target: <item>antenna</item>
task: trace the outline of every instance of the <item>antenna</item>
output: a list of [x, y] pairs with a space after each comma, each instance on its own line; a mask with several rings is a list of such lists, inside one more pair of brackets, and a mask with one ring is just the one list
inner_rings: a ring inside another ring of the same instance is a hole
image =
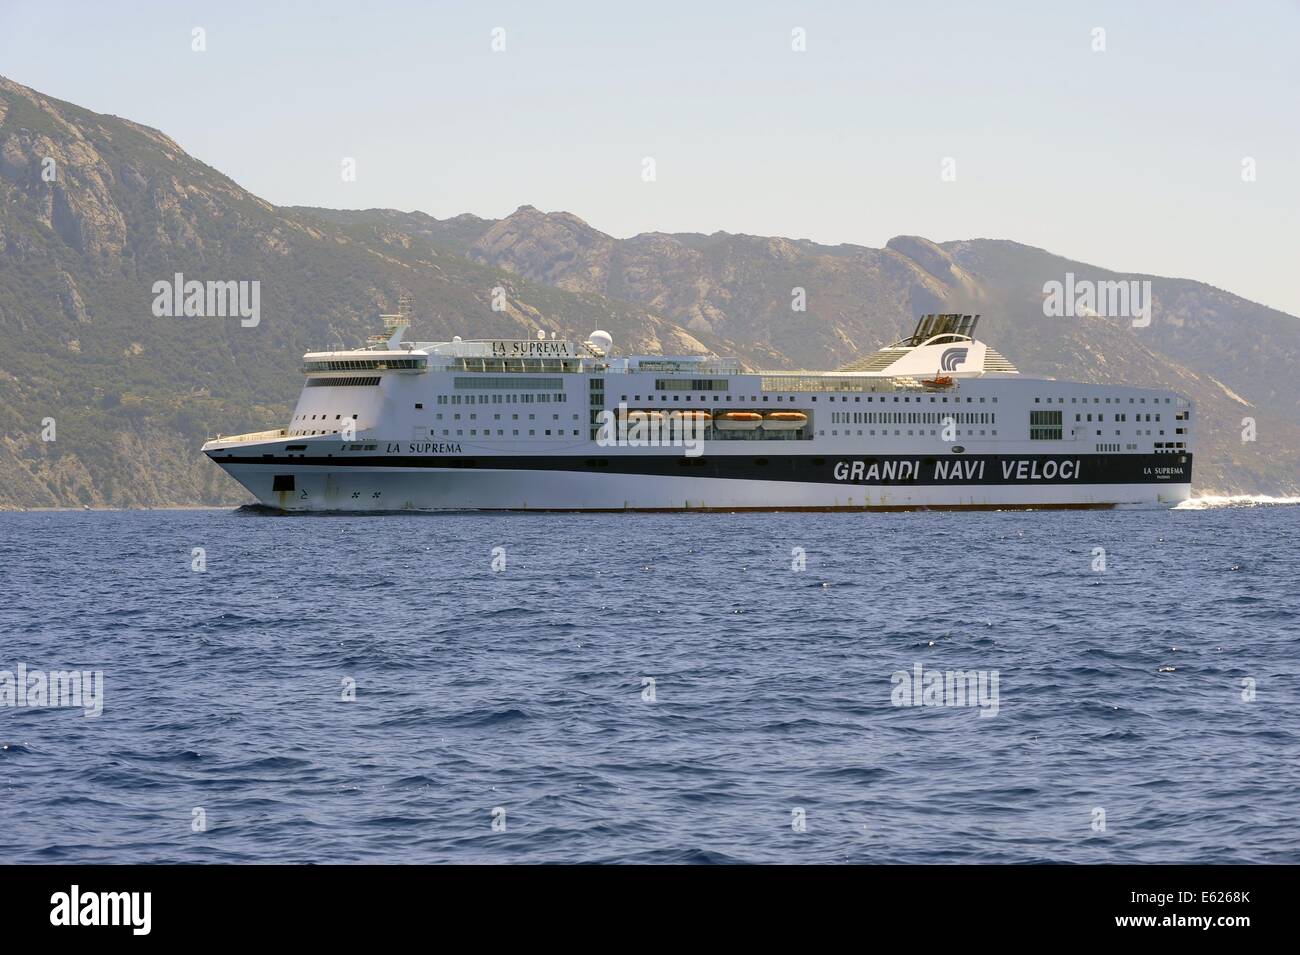
[[410, 325], [412, 320], [412, 301], [410, 295], [403, 289], [399, 294], [398, 312], [394, 314], [381, 314], [380, 319], [387, 334], [370, 336], [369, 341], [373, 344], [385, 343], [388, 350], [396, 350], [401, 344], [403, 334]]

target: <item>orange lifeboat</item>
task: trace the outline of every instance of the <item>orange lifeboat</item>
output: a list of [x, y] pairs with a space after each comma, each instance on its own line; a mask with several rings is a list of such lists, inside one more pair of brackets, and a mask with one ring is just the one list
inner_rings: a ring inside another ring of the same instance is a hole
[[776, 411], [766, 413], [763, 417], [762, 427], [766, 430], [799, 430], [808, 423], [808, 417], [805, 413], [792, 411]]
[[922, 379], [921, 384], [928, 390], [939, 390], [953, 387], [953, 378], [950, 376], [939, 375], [932, 379]]
[[670, 413], [669, 417], [674, 420], [688, 421], [693, 422], [707, 422], [713, 419], [709, 411], [697, 410], [675, 410]]
[[756, 429], [763, 423], [763, 416], [757, 412], [736, 411], [716, 413], [713, 418], [714, 427], [719, 430], [726, 431], [747, 431]]
[[662, 424], [665, 417], [663, 413], [658, 411], [646, 411], [638, 410], [629, 412], [626, 417], [628, 425], [641, 424]]

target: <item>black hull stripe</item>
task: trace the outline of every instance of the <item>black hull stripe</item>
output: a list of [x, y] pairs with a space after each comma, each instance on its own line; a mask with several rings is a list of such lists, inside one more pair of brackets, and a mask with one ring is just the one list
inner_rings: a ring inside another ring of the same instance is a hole
[[377, 510], [354, 510], [343, 508], [283, 509], [266, 505], [243, 505], [237, 510], [254, 514], [301, 517], [409, 515], [435, 515], [451, 513], [550, 513], [615, 514], [633, 513], [642, 514], [681, 513], [817, 513], [941, 511], [945, 512], [1075, 510], [1112, 510], [1121, 505], [1113, 502], [1084, 502], [1080, 503], [1022, 503], [951, 505], [803, 505], [589, 508], [488, 508], [484, 507]]
[[287, 471], [306, 466], [348, 469], [386, 468], [562, 471], [604, 474], [751, 480], [891, 487], [1016, 485], [1190, 484], [1193, 459], [1191, 453], [1151, 454], [1015, 455], [819, 455], [747, 456], [620, 455], [603, 457], [599, 454], [563, 456], [375, 455], [343, 454], [336, 456], [232, 455], [220, 450], [208, 454], [218, 464], [258, 465]]

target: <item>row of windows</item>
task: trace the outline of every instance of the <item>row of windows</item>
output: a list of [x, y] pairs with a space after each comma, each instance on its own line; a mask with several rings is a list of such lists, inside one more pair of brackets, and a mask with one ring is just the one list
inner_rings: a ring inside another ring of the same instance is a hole
[[[494, 437], [492, 429], [468, 429], [469, 437], [478, 437], [489, 438]], [[551, 436], [559, 438], [566, 437], [566, 432], [562, 429], [544, 429], [544, 436]], [[458, 437], [465, 437], [465, 429], [454, 429], [454, 435]], [[442, 437], [450, 437], [453, 433], [451, 429], [445, 429], [440, 432]], [[496, 429], [495, 437], [506, 437], [504, 429]], [[520, 429], [512, 429], [509, 437], [520, 437]], [[537, 429], [529, 429], [526, 435], [530, 437], [537, 437]], [[571, 437], [579, 437], [579, 430], [571, 430]], [[434, 437], [439, 434], [431, 428], [429, 436]]]
[[[482, 389], [515, 388], [521, 390], [562, 390], [562, 378], [524, 378], [516, 376], [506, 378], [474, 376], [454, 378], [454, 387], [458, 389]], [[716, 392], [729, 390], [729, 379], [657, 379], [655, 383], [658, 391]], [[908, 402], [950, 403], [950, 395], [879, 395], [880, 402]], [[827, 396], [827, 401], [861, 402], [864, 395], [832, 395]], [[998, 397], [966, 396], [965, 403], [997, 403]], [[529, 401], [528, 396], [510, 395], [493, 396], [493, 401]], [[1123, 399], [1097, 396], [1092, 399], [1093, 403], [1120, 404]], [[604, 379], [590, 378], [591, 390], [603, 390]], [[733, 400], [731, 395], [712, 396], [700, 395], [698, 400]], [[760, 396], [748, 396], [748, 402], [771, 401], [771, 396], [765, 394]], [[802, 400], [794, 395], [775, 395], [777, 402]], [[1053, 403], [1053, 397], [1035, 396], [1034, 403]], [[1071, 397], [1070, 404], [1089, 403], [1087, 398]], [[1152, 404], [1171, 403], [1171, 398], [1152, 398]], [[1147, 403], [1146, 397], [1128, 399], [1128, 404]], [[668, 396], [648, 395], [645, 400], [670, 400]], [[358, 362], [331, 362], [314, 364], [354, 365]], [[951, 403], [962, 404], [962, 396], [951, 396]], [[817, 388], [806, 391], [847, 390], [843, 388]], [[1186, 410], [1178, 413], [1179, 420], [1184, 420], [1190, 415]], [[447, 403], [448, 397], [440, 394], [437, 399], [438, 403]], [[763, 379], [764, 391], [771, 391], [768, 379]], [[876, 395], [867, 393], [866, 402], [874, 402]], [[1054, 403], [1065, 404], [1065, 398], [1057, 396]], [[671, 401], [682, 401], [681, 395], [671, 395]], [[406, 359], [391, 359], [389, 363], [411, 361]], [[565, 400], [558, 392], [551, 400]], [[631, 400], [642, 402], [642, 395], [635, 395]], [[806, 400], [817, 402], [817, 395], [810, 395]], [[693, 395], [685, 395], [687, 401], [697, 400]], [[621, 401], [629, 401], [628, 395], [621, 395]], [[739, 395], [735, 400], [746, 401], [745, 396]], [[486, 402], [486, 396], [479, 396], [480, 403]], [[848, 390], [876, 391], [869, 388]], [[453, 395], [451, 403], [459, 403]]]
[[[438, 395], [436, 403], [440, 405], [482, 404], [525, 403], [552, 403], [565, 401], [565, 395], [561, 393], [547, 393], [527, 394], [520, 395], [510, 394], [450, 395]], [[423, 407], [422, 402], [415, 405], [417, 410]]]
[[[771, 401], [772, 395], [740, 395], [658, 395], [647, 395], [645, 401], [730, 402], [753, 403]], [[457, 387], [483, 388], [516, 385], [520, 388], [540, 388], [542, 383], [553, 383], [553, 387], [561, 387], [560, 379], [500, 379], [496, 378], [470, 379], [456, 378]], [[545, 397], [520, 394], [477, 395], [477, 403], [525, 403], [537, 401], [565, 401], [565, 395], [560, 391]], [[706, 391], [705, 385], [714, 380], [690, 379], [665, 379], [656, 381], [657, 390], [672, 390], [672, 386], [679, 384], [687, 391]], [[911, 401], [949, 404], [950, 396], [896, 395], [879, 395], [880, 402], [907, 403]], [[439, 404], [476, 403], [474, 395], [438, 395], [435, 400]], [[997, 398], [966, 396], [965, 403], [997, 403]], [[838, 401], [861, 403], [864, 397], [860, 395], [840, 395]], [[799, 399], [794, 395], [774, 395], [777, 402], [795, 402]], [[603, 390], [602, 379], [591, 378], [592, 390]], [[603, 395], [593, 395], [590, 400], [603, 402]], [[953, 404], [962, 404], [960, 396], [950, 398]], [[641, 395], [634, 395], [631, 400], [639, 403], [643, 400]], [[875, 395], [867, 395], [865, 401], [870, 403], [875, 401]], [[813, 394], [805, 400], [816, 402], [819, 396]], [[834, 403], [837, 399], [837, 395], [828, 395], [827, 400]], [[629, 396], [625, 394], [620, 396], [622, 402], [629, 402]], [[728, 379], [717, 379], [715, 383], [729, 384]], [[531, 385], [517, 384], [522, 381], [531, 381]], [[471, 385], [460, 385], [461, 381], [470, 381]]]
[[[996, 437], [999, 432], [995, 429], [979, 429], [977, 433], [976, 429], [969, 429], [965, 431], [959, 429], [953, 432], [957, 436], [973, 437], [978, 436], [982, 437], [991, 436]], [[919, 436], [924, 437], [927, 433], [925, 429], [908, 429], [905, 434], [910, 437]], [[854, 436], [854, 431], [849, 429], [844, 429], [843, 436]], [[900, 428], [892, 431], [893, 436], [902, 436], [903, 432]], [[880, 436], [889, 436], [891, 432], [887, 429], [881, 429]], [[876, 430], [872, 429], [865, 432], [866, 436], [876, 436]], [[937, 436], [939, 431], [931, 429], [928, 434], [932, 437]], [[864, 430], [858, 429], [855, 436], [864, 436]], [[837, 430], [831, 430], [831, 436], [837, 436], [841, 433]], [[823, 430], [816, 433], [820, 436], [825, 436], [826, 432]]]
[[[1142, 413], [1135, 416], [1135, 421], [1140, 422], [1144, 421], [1149, 422], [1152, 420], [1152, 413], [1145, 413], [1145, 419]], [[1115, 414], [1112, 419], [1116, 422], [1127, 422], [1127, 414]], [[1105, 414], [1098, 414], [1096, 419], [1099, 423], [1105, 421]], [[1091, 422], [1094, 420], [1092, 412], [1086, 415], [1086, 421]], [[1079, 422], [1083, 420], [1083, 416], [1076, 412], [1075, 422]], [[1161, 418], [1159, 413], [1155, 413], [1155, 421], [1159, 422]]]
[[561, 391], [564, 387], [562, 378], [546, 378], [512, 377], [506, 378], [474, 376], [476, 377], [454, 377], [453, 384], [455, 389], [510, 389], [540, 391]]
[[[493, 415], [493, 420], [502, 420], [502, 415], [498, 413]], [[471, 420], [477, 420], [477, 415], [471, 412], [468, 417]], [[511, 415], [511, 420], [519, 420], [519, 414], [515, 413]], [[461, 420], [460, 412], [453, 415], [453, 420]], [[435, 415], [436, 420], [443, 421], [443, 415], [439, 413]], [[536, 420], [536, 414], [528, 414], [528, 420]], [[552, 420], [558, 421], [560, 418], [559, 414], [552, 414]], [[579, 415], [573, 413], [572, 420], [579, 420]]]
[[866, 377], [838, 378], [823, 376], [806, 376], [782, 375], [762, 377], [760, 386], [763, 391], [833, 392], [892, 392], [899, 388], [891, 378], [870, 378]]
[[[324, 426], [329, 418], [328, 413], [310, 414], [302, 413], [294, 416], [293, 421], [302, 422], [304, 427], [292, 428], [288, 431], [289, 436], [311, 436], [340, 433], [338, 428], [331, 429]], [[309, 429], [305, 427], [306, 422], [319, 420], [320, 427], [316, 429]], [[333, 416], [333, 421], [341, 421], [343, 417], [339, 412]], [[349, 418], [356, 420], [359, 416], [354, 412]]]
[[451, 365], [454, 369], [472, 372], [551, 373], [581, 373], [581, 359], [525, 358], [475, 358], [463, 357], [452, 360]]
[[954, 424], [996, 424], [996, 414], [989, 412], [864, 412], [831, 412], [831, 424], [946, 424], [950, 421]]
[[342, 377], [320, 378], [307, 378], [305, 387], [353, 387], [378, 386], [381, 379], [377, 376], [370, 376], [366, 377]]
[[[1061, 440], [1063, 436], [1062, 417], [1064, 413], [1058, 410], [1045, 411], [1030, 411], [1030, 440]], [[1127, 421], [1127, 414], [1114, 414], [1114, 422], [1123, 423]], [[1075, 423], [1081, 422], [1084, 416], [1080, 414], [1075, 414]], [[1137, 414], [1136, 421], [1143, 422], [1144, 414]], [[1093, 422], [1093, 415], [1090, 413], [1085, 416], [1088, 422]], [[1106, 416], [1097, 414], [1098, 423], [1102, 422]], [[1144, 433], [1141, 428], [1134, 433], [1141, 437]], [[1160, 413], [1155, 413], [1155, 421], [1160, 422]], [[1095, 430], [1096, 437], [1102, 436], [1102, 430]], [[1144, 416], [1146, 421], [1151, 421], [1151, 413]], [[1115, 430], [1115, 436], [1121, 436], [1123, 431]], [[1144, 436], [1151, 436], [1151, 430], [1147, 429]], [[1157, 430], [1160, 436], [1164, 435], [1164, 430]], [[1117, 444], [1112, 450], [1120, 450]], [[1130, 449], [1135, 449], [1136, 445], [1129, 445]], [[1183, 429], [1178, 429], [1178, 433], [1182, 433]]]
[[303, 363], [303, 371], [307, 373], [323, 371], [386, 370], [406, 370], [423, 369], [427, 367], [427, 358], [413, 358], [354, 359], [342, 360], [307, 361]]
[[[328, 419], [328, 413], [312, 414], [309, 417], [307, 413], [302, 413], [295, 416], [293, 420], [300, 420], [304, 421], [309, 420], [317, 420], [318, 416], [321, 421]], [[334, 420], [341, 420], [343, 415], [335, 413]], [[350, 417], [357, 420], [358, 415], [354, 412]]]
[[[1148, 402], [1145, 397], [1137, 398], [1131, 397], [1127, 399], [1129, 404], [1139, 403], [1144, 404]], [[1034, 403], [1045, 403], [1049, 404], [1053, 403], [1053, 397], [1044, 398], [1034, 397]], [[1085, 398], [1070, 397], [1070, 404], [1081, 403], [1087, 404], [1089, 399]], [[1163, 403], [1167, 404], [1171, 403], [1171, 399], [1167, 397], [1162, 399], [1156, 398], [1151, 399], [1152, 404], [1156, 404]], [[1066, 399], [1059, 396], [1055, 398], [1055, 403], [1064, 404]], [[1094, 397], [1091, 402], [1095, 404], [1102, 403], [1103, 398], [1099, 397]], [[1121, 398], [1115, 397], [1113, 401], [1116, 405], [1123, 403]], [[1104, 403], [1109, 404], [1113, 402], [1111, 397], [1104, 397]]]
[[[657, 379], [655, 384], [658, 391], [728, 391], [730, 379], [682, 379]], [[593, 388], [597, 387], [593, 378]]]
[[[691, 395], [685, 395], [685, 401], [732, 401], [732, 396], [728, 395], [715, 397], [701, 394], [698, 399]], [[817, 394], [799, 400], [795, 395], [775, 395], [776, 402], [803, 400], [814, 402], [818, 400]], [[918, 395], [913, 396], [903, 395], [901, 399], [902, 403], [910, 403], [913, 399], [920, 404], [926, 396]], [[929, 403], [949, 403], [949, 396], [930, 396], [928, 398]], [[986, 397], [966, 396], [965, 403], [985, 403]], [[760, 397], [751, 395], [747, 400], [750, 404], [760, 400], [764, 402], [770, 401], [768, 394]], [[668, 401], [670, 396], [648, 395], [646, 401]], [[846, 403], [850, 401], [850, 395], [839, 396], [839, 401]], [[851, 397], [853, 402], [861, 403], [863, 398], [859, 395]], [[955, 396], [951, 399], [954, 404], [961, 404], [961, 397]], [[739, 402], [746, 402], [745, 395], [739, 395], [734, 398]], [[673, 395], [670, 399], [675, 402], [682, 400], [682, 396]], [[831, 395], [826, 399], [832, 403], [837, 400], [836, 395]], [[894, 403], [901, 402], [898, 394], [891, 397]], [[870, 403], [874, 401], [874, 395], [867, 395], [866, 402]], [[880, 395], [880, 402], [885, 403], [891, 399]], [[620, 395], [620, 400], [624, 402], [628, 401], [628, 395]], [[641, 395], [635, 395], [633, 401], [642, 402]], [[997, 397], [992, 397], [989, 403], [997, 403]]]

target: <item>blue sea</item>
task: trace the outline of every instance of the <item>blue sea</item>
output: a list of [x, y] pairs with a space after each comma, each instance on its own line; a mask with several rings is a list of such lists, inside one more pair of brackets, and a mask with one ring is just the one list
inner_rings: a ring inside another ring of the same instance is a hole
[[[1101, 512], [274, 517], [229, 510], [0, 513], [0, 671], [10, 672], [11, 705], [0, 705], [0, 858], [6, 862], [651, 863], [1300, 862], [1300, 507], [1257, 506]], [[31, 675], [74, 670], [102, 674], [101, 713], [52, 699], [17, 704], [17, 668]], [[983, 695], [960, 696], [960, 672], [978, 674]]]

